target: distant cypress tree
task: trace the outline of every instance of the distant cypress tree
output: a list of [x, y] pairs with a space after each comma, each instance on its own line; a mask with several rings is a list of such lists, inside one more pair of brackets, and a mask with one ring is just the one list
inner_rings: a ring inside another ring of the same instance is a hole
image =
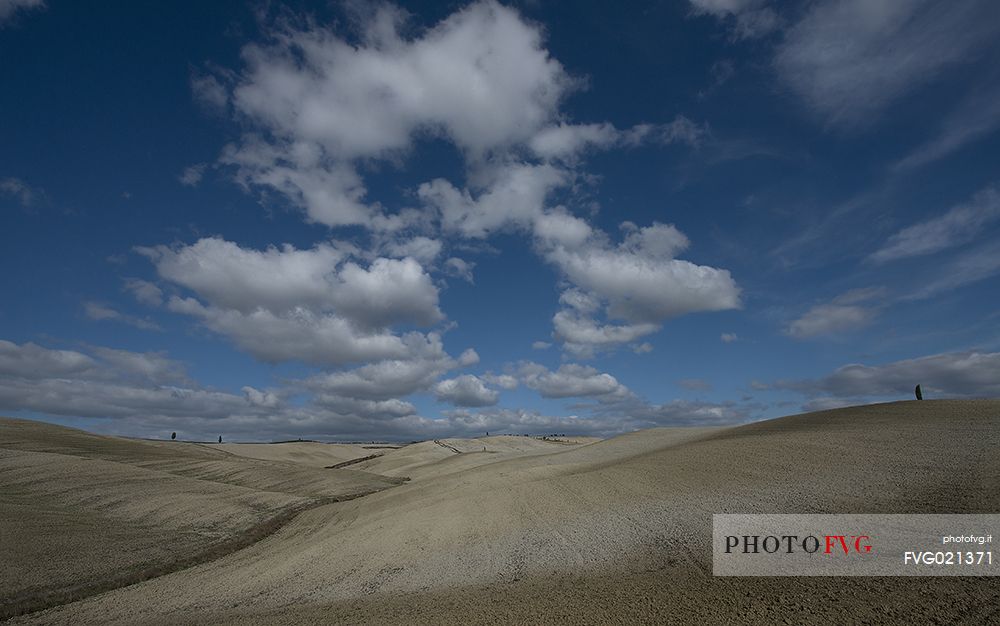
[[923, 400], [920, 383], [919, 385], [918, 383], [915, 388], [915, 395], [917, 400]]
[[176, 432], [173, 432], [171, 436], [171, 439], [174, 440], [176, 439]]

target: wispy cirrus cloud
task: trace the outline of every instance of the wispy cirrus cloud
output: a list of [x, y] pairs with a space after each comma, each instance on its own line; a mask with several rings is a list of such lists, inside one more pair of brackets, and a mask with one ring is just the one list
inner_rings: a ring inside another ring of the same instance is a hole
[[46, 7], [45, 0], [0, 0], [0, 27], [14, 18], [19, 13], [34, 9], [41, 9]]
[[983, 227], [1000, 218], [1000, 195], [995, 186], [990, 186], [975, 194], [970, 201], [954, 206], [942, 215], [907, 227], [891, 236], [880, 249], [870, 255], [870, 260], [881, 263], [930, 254], [967, 243], [981, 234]]
[[811, 4], [801, 18], [786, 30], [784, 39], [776, 52], [774, 64], [782, 79], [813, 110], [833, 126], [844, 127], [868, 126], [893, 100], [939, 77], [949, 68], [966, 62], [985, 46], [993, 45], [1000, 30], [1000, 8], [988, 0], [965, 0], [944, 4], [919, 0], [881, 1], [859, 0], [827, 0]]
[[122, 313], [114, 308], [104, 303], [92, 301], [88, 301], [83, 304], [85, 314], [92, 320], [99, 321], [103, 321], [108, 320], [121, 322], [142, 330], [150, 330], [159, 331], [163, 329], [155, 322], [147, 318], [142, 318]]

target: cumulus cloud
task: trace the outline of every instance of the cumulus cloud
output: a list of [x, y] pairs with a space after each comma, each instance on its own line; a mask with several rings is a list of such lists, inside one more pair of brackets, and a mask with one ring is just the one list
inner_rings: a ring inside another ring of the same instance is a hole
[[421, 185], [417, 194], [427, 207], [439, 214], [442, 227], [445, 231], [472, 238], [484, 238], [492, 234], [518, 228], [526, 228], [542, 213], [547, 196], [556, 189], [565, 185], [571, 179], [568, 171], [551, 165], [519, 163], [484, 170], [484, 178], [474, 191], [456, 188], [451, 182], [440, 178]]
[[535, 341], [531, 344], [532, 349], [539, 350], [544, 350], [550, 348], [552, 344], [550, 342], [540, 341]]
[[656, 324], [601, 324], [592, 318], [573, 310], [562, 310], [553, 315], [554, 337], [562, 343], [564, 349], [578, 358], [593, 358], [598, 351], [613, 349], [623, 344], [631, 343], [640, 338], [658, 331], [661, 327]]
[[662, 404], [651, 404], [632, 398], [615, 402], [605, 402], [592, 407], [596, 413], [592, 415], [551, 415], [525, 409], [491, 408], [478, 410], [458, 409], [448, 412], [447, 417], [454, 428], [477, 434], [487, 431], [501, 433], [589, 435], [605, 437], [628, 431], [667, 426], [708, 425], [723, 425], [744, 422], [750, 419], [753, 407], [736, 405], [731, 403], [719, 404], [678, 400]]
[[738, 337], [736, 333], [722, 333], [720, 336], [720, 340], [724, 343], [732, 343], [738, 340]]
[[384, 422], [406, 417], [415, 416], [417, 412], [416, 408], [411, 403], [395, 398], [376, 400], [346, 397], [328, 393], [318, 393], [313, 396], [312, 404], [326, 412], [339, 416], [378, 422], [370, 427], [377, 430]]
[[[522, 409], [488, 408], [479, 410], [459, 409], [445, 412], [443, 419], [433, 419], [418, 415], [412, 403], [387, 396], [378, 386], [388, 384], [399, 394], [434, 383], [413, 370], [397, 373], [369, 369], [350, 377], [328, 379], [319, 376], [278, 389], [261, 389], [246, 384], [238, 394], [205, 388], [189, 380], [183, 366], [160, 353], [137, 353], [96, 346], [82, 351], [49, 349], [32, 343], [19, 344], [0, 340], [0, 410], [108, 419], [94, 426], [98, 431], [146, 436], [163, 436], [175, 430], [184, 438], [213, 438], [223, 432], [228, 440], [264, 441], [294, 437], [352, 440], [408, 440], [452, 436], [480, 436], [483, 432], [591, 434], [605, 436], [640, 428], [680, 424], [730, 423], [748, 420], [750, 406], [679, 401], [651, 405], [631, 394], [618, 392], [597, 393], [613, 387], [599, 372], [572, 369], [553, 372], [537, 368], [527, 374], [561, 398], [572, 388], [591, 395], [596, 404], [578, 407], [588, 415], [548, 415]], [[501, 388], [516, 388], [514, 375], [482, 375], [481, 382]], [[305, 404], [287, 402], [288, 397], [309, 391]], [[446, 368], [459, 364], [460, 359], [442, 365]]]
[[992, 222], [1000, 219], [1000, 194], [995, 187], [991, 186], [979, 192], [967, 203], [956, 205], [941, 216], [912, 225], [892, 235], [880, 249], [871, 255], [870, 259], [876, 262], [884, 262], [934, 253], [966, 243], [981, 234], [983, 227]]
[[174, 247], [137, 248], [139, 252], [151, 260], [162, 278], [191, 290], [214, 305], [243, 312], [251, 312], [259, 308], [280, 312], [298, 306], [317, 308], [331, 305], [331, 288], [338, 282], [337, 267], [346, 255], [329, 244], [319, 245], [309, 250], [300, 250], [286, 244], [283, 248], [270, 247], [262, 251], [240, 247], [236, 243], [217, 238], [202, 238], [194, 244]]
[[106, 419], [110, 421], [94, 425], [99, 431], [161, 437], [173, 430], [189, 438], [213, 438], [222, 431], [230, 439], [264, 441], [295, 436], [358, 439], [411, 439], [418, 435], [454, 434], [456, 427], [448, 420], [433, 420], [415, 415], [415, 407], [397, 399], [373, 401], [318, 393], [301, 406], [288, 404], [285, 397], [298, 389], [261, 389], [245, 385], [239, 394], [205, 388], [190, 380], [181, 364], [160, 353], [140, 353], [102, 347], [87, 348], [86, 352], [50, 349], [32, 343], [18, 344], [0, 339], [0, 411], [27, 411], [51, 415]]
[[318, 313], [300, 306], [278, 314], [262, 308], [246, 313], [238, 310], [204, 306], [193, 298], [181, 298], [174, 296], [167, 302], [168, 310], [197, 317], [207, 328], [232, 340], [237, 346], [264, 362], [302, 361], [310, 364], [332, 366], [354, 362], [407, 357], [409, 344], [423, 340], [420, 333], [409, 333], [401, 337], [387, 330], [361, 332], [347, 320], [338, 316]]
[[519, 377], [526, 386], [537, 391], [545, 398], [560, 398], [590, 396], [603, 396], [611, 394], [618, 396], [624, 396], [630, 393], [613, 375], [600, 372], [592, 367], [575, 364], [563, 364], [556, 371], [552, 371], [537, 363], [528, 362], [522, 364], [518, 369]]
[[876, 1], [866, 0], [826, 0], [811, 4], [802, 19], [786, 31], [784, 40], [775, 57], [775, 65], [782, 78], [812, 109], [834, 125], [851, 126], [867, 124], [896, 98], [938, 77], [948, 69], [965, 61], [1000, 34], [1000, 7], [989, 0], [965, 0], [943, 4], [921, 0]]
[[[537, 243], [545, 258], [555, 265], [576, 288], [566, 290], [560, 300], [564, 308], [553, 316], [554, 334], [571, 353], [584, 357], [596, 351], [635, 341], [658, 330], [662, 322], [670, 318], [694, 312], [732, 309], [740, 306], [739, 289], [728, 271], [696, 264], [675, 258], [689, 246], [689, 240], [673, 225], [656, 223], [641, 228], [629, 222], [621, 224], [625, 237], [618, 245], [611, 244], [603, 234], [596, 233], [578, 218], [552, 212], [537, 223], [536, 230]], [[594, 316], [600, 311], [610, 320], [622, 320], [624, 324], [599, 322]]]
[[920, 383], [925, 394], [935, 394], [948, 397], [995, 397], [1000, 395], [1000, 353], [986, 353], [974, 351], [944, 353], [897, 361], [881, 365], [850, 364], [842, 366], [826, 377], [812, 380], [780, 381], [774, 386], [817, 396], [826, 395], [836, 399], [851, 398], [855, 399], [870, 396], [893, 396], [911, 399], [915, 385]]
[[305, 387], [313, 391], [348, 397], [375, 400], [383, 400], [407, 395], [419, 391], [428, 390], [440, 376], [452, 369], [469, 366], [478, 362], [478, 356], [473, 349], [467, 350], [457, 359], [450, 357], [444, 350], [440, 335], [433, 333], [424, 336], [414, 333], [403, 337], [407, 344], [404, 358], [388, 358], [350, 370], [320, 374], [309, 378], [304, 383]]
[[[416, 236], [409, 239], [401, 240], [391, 240], [386, 243], [383, 250], [387, 255], [397, 258], [404, 258], [409, 257], [424, 265], [432, 264], [440, 254], [443, 246], [440, 240], [422, 236]], [[451, 259], [444, 265], [448, 267]]]
[[383, 208], [366, 200], [367, 190], [355, 164], [362, 159], [393, 159], [409, 150], [418, 135], [443, 135], [472, 160], [525, 141], [554, 118], [560, 99], [575, 85], [559, 63], [547, 55], [539, 29], [524, 22], [515, 11], [490, 0], [469, 5], [411, 40], [400, 35], [405, 17], [400, 10], [384, 5], [362, 24], [360, 43], [353, 45], [325, 27], [287, 28], [274, 32], [268, 45], [248, 45], [242, 52], [247, 64], [229, 98], [237, 112], [263, 132], [231, 147], [224, 161], [239, 167], [239, 178], [248, 186], [273, 188], [304, 208], [311, 219], [327, 225], [368, 224]]
[[171, 359], [163, 352], [143, 352], [143, 353], [97, 346], [90, 349], [93, 355], [111, 370], [115, 371], [117, 376], [127, 379], [135, 379], [164, 384], [171, 383], [191, 384], [184, 367], [181, 363]]
[[488, 372], [480, 377], [484, 382], [490, 385], [508, 390], [512, 390], [517, 388], [519, 383], [516, 377], [509, 374], [501, 374], [499, 375]]
[[21, 344], [0, 340], [0, 409], [34, 411], [54, 415], [112, 418], [128, 418], [143, 415], [158, 419], [197, 416], [203, 419], [224, 417], [247, 409], [249, 405], [243, 397], [192, 386], [181, 364], [170, 360], [161, 353], [139, 353], [100, 347], [91, 349], [90, 355], [76, 351], [48, 349], [31, 343]]
[[[553, 336], [581, 357], [625, 342], [642, 352], [649, 345], [634, 340], [656, 331], [665, 319], [691, 312], [738, 307], [738, 290], [728, 272], [675, 258], [689, 243], [672, 225], [656, 224], [643, 228], [628, 224], [625, 240], [616, 246], [563, 206], [548, 206], [554, 195], [589, 179], [578, 170], [580, 155], [589, 148], [628, 147], [646, 143], [699, 145], [709, 129], [680, 114], [668, 123], [642, 123], [622, 130], [607, 122], [579, 123], [560, 111], [560, 103], [578, 84], [545, 49], [541, 30], [510, 8], [485, 0], [462, 9], [426, 31], [403, 37], [405, 14], [387, 5], [360, 18], [357, 40], [350, 42], [332, 30], [311, 24], [301, 28], [286, 24], [269, 33], [268, 42], [243, 48], [244, 68], [228, 80], [227, 101], [248, 129], [246, 135], [225, 149], [221, 161], [235, 167], [237, 179], [249, 189], [275, 190], [305, 210], [309, 220], [332, 226], [363, 225], [377, 238], [388, 237], [379, 249], [397, 263], [374, 259], [366, 270], [378, 285], [385, 285], [392, 269], [403, 287], [383, 290], [400, 298], [386, 303], [387, 311], [424, 325], [441, 319], [436, 292], [427, 288], [422, 270], [441, 254], [442, 242], [423, 235], [403, 242], [402, 233], [423, 228], [454, 238], [478, 239], [513, 231], [532, 233], [540, 253], [574, 285], [599, 299], [605, 320], [576, 310], [558, 312]], [[441, 138], [457, 147], [466, 165], [466, 180], [457, 183], [440, 177], [420, 184], [414, 192], [420, 207], [392, 211], [369, 197], [364, 172], [381, 160], [398, 167], [423, 137]], [[319, 305], [274, 294], [287, 308], [264, 305], [268, 313], [215, 303], [215, 308], [226, 308], [226, 319], [211, 309], [204, 316], [217, 328], [268, 314], [284, 318], [301, 309], [317, 315]], [[382, 328], [405, 320], [374, 314], [370, 297], [353, 316], [335, 287], [323, 293], [352, 325]], [[279, 251], [290, 262], [341, 263], [324, 257], [329, 245], [309, 251]], [[439, 268], [445, 273], [472, 281], [471, 263], [451, 256]], [[281, 283], [300, 292], [301, 281], [319, 284], [307, 271]], [[170, 272], [170, 253], [159, 248], [161, 273]], [[170, 279], [200, 290], [178, 270]], [[339, 269], [337, 275], [360, 279], [357, 273]], [[407, 268], [398, 264], [409, 260], [417, 263]], [[231, 286], [245, 292], [245, 283]]]
[[91, 357], [76, 351], [47, 349], [30, 342], [20, 345], [4, 340], [0, 340], [0, 372], [5, 376], [25, 378], [65, 377], [73, 375], [81, 375], [94, 371], [97, 367], [96, 361]]
[[214, 331], [228, 337], [255, 356], [269, 362], [293, 360], [332, 365], [358, 361], [401, 358], [425, 339], [418, 332], [399, 337], [388, 328], [395, 324], [432, 325], [444, 318], [438, 306], [438, 289], [415, 258], [376, 258], [365, 267], [350, 259], [347, 253], [327, 243], [306, 251], [287, 245], [280, 249], [272, 247], [262, 251], [244, 248], [219, 238], [206, 238], [187, 246], [138, 249], [151, 260], [162, 278], [194, 292], [201, 299], [173, 296], [166, 305], [171, 311], [195, 316]]
[[634, 323], [657, 323], [665, 319], [693, 312], [731, 309], [739, 306], [739, 290], [728, 271], [694, 264], [674, 257], [688, 246], [688, 239], [673, 226], [656, 223], [648, 227], [639, 228], [626, 223], [626, 237], [618, 246], [612, 246], [598, 239], [587, 245], [576, 247], [558, 244], [545, 252], [546, 257], [565, 273], [570, 281], [607, 303], [608, 316]]
[[499, 399], [499, 393], [495, 390], [489, 389], [480, 378], [470, 375], [463, 375], [455, 378], [441, 381], [434, 386], [434, 393], [438, 400], [446, 402], [463, 407], [478, 407], [495, 405]]
[[791, 322], [785, 331], [788, 335], [797, 339], [802, 339], [856, 330], [868, 325], [878, 313], [879, 305], [866, 304], [884, 295], [885, 291], [881, 288], [865, 288], [850, 291], [840, 295], [828, 303], [814, 305], [799, 318]]

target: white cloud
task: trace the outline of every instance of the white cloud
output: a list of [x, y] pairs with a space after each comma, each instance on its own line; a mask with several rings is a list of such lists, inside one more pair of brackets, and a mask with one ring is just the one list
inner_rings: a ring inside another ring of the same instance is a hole
[[499, 394], [496, 390], [488, 389], [480, 378], [470, 375], [463, 375], [455, 378], [441, 381], [434, 386], [434, 393], [438, 400], [448, 402], [457, 406], [470, 407], [492, 406], [498, 402]]
[[413, 40], [401, 37], [402, 12], [384, 5], [362, 27], [361, 43], [354, 46], [327, 29], [316, 27], [305, 30], [285, 29], [274, 33], [268, 45], [248, 45], [242, 52], [247, 65], [230, 97], [236, 110], [274, 140], [248, 137], [241, 146], [230, 149], [225, 160], [240, 167], [240, 178], [248, 185], [275, 189], [306, 209], [312, 220], [329, 225], [368, 224], [382, 207], [365, 203], [366, 188], [354, 165], [360, 159], [396, 158], [410, 149], [415, 138], [426, 134], [446, 137], [473, 160], [529, 140], [536, 131], [554, 119], [559, 101], [575, 84], [543, 47], [540, 30], [522, 20], [516, 12], [495, 2], [481, 1], [462, 9]]
[[479, 377], [486, 383], [493, 386], [508, 390], [512, 390], [518, 387], [519, 383], [516, 377], [508, 374], [503, 374], [499, 375], [489, 372]]
[[711, 15], [728, 23], [734, 39], [750, 39], [762, 37], [778, 29], [782, 22], [778, 15], [772, 8], [765, 6], [768, 0], [689, 0], [696, 14]]
[[827, 303], [815, 305], [799, 318], [791, 322], [786, 330], [787, 334], [797, 339], [801, 339], [856, 330], [868, 325], [878, 312], [879, 306], [865, 306], [861, 304], [878, 298], [884, 294], [884, 290], [879, 288], [852, 289]]
[[338, 282], [337, 267], [347, 256], [329, 244], [321, 244], [310, 250], [299, 250], [289, 245], [280, 248], [270, 247], [262, 251], [239, 247], [236, 243], [217, 238], [202, 238], [194, 244], [172, 248], [165, 246], [136, 249], [151, 260], [162, 278], [191, 290], [215, 306], [250, 313], [261, 307], [278, 313], [299, 306], [321, 308], [332, 305], [331, 287]]
[[[359, 417], [365, 420], [374, 420], [378, 422], [416, 415], [417, 410], [411, 403], [395, 398], [375, 400], [346, 397], [325, 393], [318, 393], [313, 396], [313, 404], [322, 409], [333, 413], [339, 416]], [[381, 426], [372, 424], [372, 428], [376, 429]]]
[[554, 337], [562, 343], [565, 350], [579, 358], [592, 358], [597, 351], [612, 349], [621, 345], [633, 342], [660, 329], [660, 325], [647, 323], [639, 324], [601, 324], [590, 317], [573, 310], [560, 310], [553, 317]]
[[265, 361], [299, 360], [319, 364], [340, 364], [355, 361], [404, 357], [414, 339], [397, 337], [387, 328], [402, 323], [430, 325], [444, 319], [438, 305], [438, 290], [420, 264], [412, 258], [395, 259], [377, 258], [364, 267], [348, 259], [348, 254], [327, 243], [301, 251], [289, 245], [261, 251], [243, 248], [232, 242], [210, 237], [188, 246], [144, 248], [138, 250], [153, 261], [161, 277], [196, 293], [204, 302], [191, 298], [172, 297], [168, 303], [170, 311], [196, 316], [212, 330], [231, 338], [241, 347]]
[[547, 164], [536, 165], [521, 163], [484, 169], [482, 174], [486, 177], [477, 188], [478, 194], [474, 196], [469, 190], [460, 190], [447, 180], [440, 178], [420, 186], [418, 194], [427, 207], [439, 213], [442, 227], [446, 232], [456, 233], [468, 238], [484, 238], [492, 234], [512, 229], [529, 227], [544, 209], [546, 197], [554, 190], [565, 185], [571, 177], [566, 170]]
[[451, 257], [446, 260], [444, 266], [444, 270], [448, 275], [460, 278], [471, 284], [474, 284], [473, 270], [476, 264], [456, 257]]
[[204, 74], [196, 73], [192, 75], [190, 83], [193, 95], [196, 101], [210, 111], [220, 113], [225, 111], [228, 105], [229, 99], [229, 95], [227, 90], [223, 83], [216, 77], [210, 74]]
[[151, 282], [139, 279], [125, 279], [125, 289], [133, 294], [133, 295], [138, 302], [147, 306], [158, 307], [163, 304], [163, 293], [161, 289]]
[[583, 417], [576, 415], [549, 415], [523, 409], [491, 408], [474, 411], [466, 409], [456, 409], [447, 413], [451, 428], [481, 435], [484, 431], [521, 434], [556, 434], [610, 436], [626, 431], [665, 426], [704, 425], [721, 425], [747, 421], [750, 416], [748, 408], [729, 404], [718, 404], [677, 400], [662, 404], [649, 404], [634, 398], [629, 398], [614, 402], [607, 402], [596, 405], [597, 415]]
[[397, 241], [389, 241], [384, 248], [384, 252], [392, 257], [399, 258], [411, 257], [422, 265], [430, 265], [441, 254], [442, 246], [442, 241], [424, 236], [416, 236], [407, 240]]
[[46, 349], [31, 342], [19, 345], [5, 340], [0, 340], [0, 373], [7, 377], [35, 378], [54, 377], [65, 377], [73, 375], [83, 375], [96, 369], [97, 363], [93, 358], [75, 351]]
[[126, 379], [138, 379], [163, 384], [174, 383], [187, 384], [191, 382], [187, 375], [183, 364], [168, 358], [164, 352], [149, 352], [141, 353], [104, 347], [93, 347], [90, 351], [106, 365], [111, 369], [117, 371], [116, 375]]
[[893, 235], [887, 240], [883, 247], [871, 255], [871, 261], [884, 262], [933, 253], [965, 243], [980, 235], [985, 225], [1000, 218], [1000, 194], [995, 187], [989, 187], [977, 193], [968, 203], [954, 206], [943, 215], [908, 227]]
[[480, 359], [472, 348], [465, 351], [455, 360], [445, 352], [439, 334], [431, 333], [425, 337], [416, 333], [411, 333], [403, 337], [407, 348], [401, 358], [388, 358], [350, 370], [321, 374], [308, 378], [303, 384], [312, 391], [368, 400], [384, 400], [408, 395], [415, 392], [428, 390], [440, 376], [450, 370], [475, 364]]
[[540, 341], [535, 341], [531, 344], [532, 349], [539, 350], [544, 350], [550, 348], [552, 344], [550, 342]]
[[342, 266], [338, 281], [334, 282], [332, 296], [334, 309], [360, 326], [378, 328], [401, 322], [410, 322], [427, 326], [442, 320], [444, 316], [438, 307], [438, 293], [429, 276], [414, 258], [409, 257], [399, 260], [380, 258], [371, 263], [367, 269], [349, 261]]
[[186, 167], [178, 178], [179, 182], [184, 186], [195, 187], [200, 183], [204, 175], [207, 164], [201, 163]]
[[543, 247], [547, 249], [556, 246], [564, 246], [572, 248], [576, 248], [582, 245], [594, 235], [594, 231], [585, 220], [574, 216], [565, 209], [560, 207], [536, 216], [533, 223], [533, 233]]
[[[728, 271], [695, 264], [674, 258], [689, 245], [688, 239], [672, 225], [657, 223], [641, 228], [629, 222], [621, 224], [626, 237], [617, 245], [611, 245], [603, 234], [594, 232], [577, 218], [553, 212], [536, 221], [537, 243], [544, 257], [556, 266], [575, 287], [564, 292], [559, 300], [564, 308], [553, 316], [555, 337], [572, 353], [581, 357], [590, 356], [596, 351], [635, 341], [643, 336], [658, 331], [662, 322], [670, 318], [694, 312], [723, 310], [740, 307], [739, 290]], [[604, 323], [594, 318], [601, 308], [609, 320], [622, 320], [626, 324]], [[559, 222], [578, 227], [557, 228]]]
[[530, 139], [529, 146], [536, 155], [545, 159], [570, 158], [578, 154], [588, 147], [604, 148], [612, 145], [619, 140], [622, 133], [610, 123], [576, 124], [561, 123], [541, 129], [535, 136]]
[[88, 301], [84, 303], [84, 311], [88, 318], [98, 321], [107, 321], [105, 320], [119, 321], [143, 330], [161, 330], [160, 326], [151, 320], [125, 314], [118, 311], [107, 305], [98, 302]]
[[243, 391], [249, 403], [253, 405], [268, 408], [275, 408], [279, 406], [281, 402], [280, 398], [274, 393], [267, 391], [257, 389], [251, 386], [244, 386], [241, 390]]
[[193, 298], [182, 299], [175, 296], [168, 301], [167, 306], [170, 311], [198, 317], [210, 330], [230, 338], [237, 346], [264, 362], [300, 361], [317, 365], [341, 365], [346, 363], [408, 357], [410, 343], [421, 341], [424, 336], [419, 333], [408, 333], [400, 337], [387, 330], [358, 330], [347, 319], [331, 314], [317, 313], [304, 307], [297, 307], [277, 313], [261, 308], [248, 312], [203, 305]]
[[184, 417], [196, 415], [204, 417], [219, 417], [247, 408], [246, 400], [239, 396], [192, 387], [182, 365], [160, 353], [139, 353], [102, 347], [90, 348], [91, 356], [77, 351], [53, 350], [29, 343], [19, 345], [0, 339], [0, 410], [29, 410], [58, 415], [97, 417], [129, 417], [137, 415]]
[[699, 125], [682, 115], [677, 115], [672, 122], [665, 124], [639, 124], [623, 131], [608, 123], [574, 124], [562, 122], [540, 129], [528, 142], [529, 147], [536, 156], [546, 160], [561, 160], [571, 162], [588, 149], [604, 149], [612, 147], [631, 147], [646, 143], [656, 143], [660, 144], [683, 143], [692, 146], [698, 146], [708, 131], [707, 126]]
[[20, 11], [40, 8], [44, 8], [46, 5], [44, 0], [0, 0], [0, 27], [5, 22], [13, 18], [16, 13]]
[[739, 290], [728, 271], [694, 264], [674, 257], [688, 246], [687, 238], [671, 225], [655, 224], [644, 228], [626, 228], [627, 235], [621, 244], [613, 247], [598, 239], [576, 248], [558, 245], [545, 252], [545, 256], [565, 273], [569, 281], [608, 302], [608, 316], [634, 323], [657, 323], [665, 319], [693, 312], [731, 309], [739, 306]]
[[828, 376], [815, 380], [793, 381], [780, 381], [776, 386], [809, 394], [828, 394], [835, 398], [859, 398], [867, 396], [896, 396], [912, 400], [915, 385], [920, 384], [924, 393], [950, 397], [995, 397], [1000, 395], [1000, 353], [984, 353], [970, 351], [937, 354], [918, 358], [897, 361], [878, 366], [851, 364], [840, 367]]
[[518, 373], [523, 383], [528, 387], [537, 391], [545, 398], [559, 398], [589, 396], [602, 396], [612, 394], [618, 396], [624, 396], [630, 393], [626, 387], [617, 381], [615, 377], [609, 374], [600, 372], [592, 367], [575, 364], [562, 364], [557, 371], [551, 371], [538, 363], [528, 362], [522, 364], [518, 369]]
[[202, 438], [224, 433], [227, 439], [262, 441], [298, 436], [320, 436], [353, 439], [408, 439], [455, 434], [462, 426], [449, 420], [432, 420], [417, 416], [413, 405], [397, 399], [372, 400], [338, 396], [318, 390], [303, 407], [287, 404], [286, 396], [301, 392], [297, 388], [267, 389], [244, 385], [238, 394], [204, 388], [189, 380], [182, 365], [159, 353], [137, 353], [101, 347], [88, 348], [89, 355], [78, 351], [54, 350], [29, 343], [20, 345], [0, 339], [0, 411], [29, 411], [51, 415], [108, 419], [111, 423], [95, 424], [97, 430], [158, 437], [176, 430], [185, 437]]
[[737, 341], [738, 337], [736, 333], [722, 333], [720, 336], [720, 340], [724, 343], [732, 343]]
[[[480, 436], [484, 431], [543, 434], [559, 433], [609, 435], [627, 430], [674, 424], [730, 423], [747, 419], [746, 409], [734, 405], [677, 401], [660, 405], [649, 404], [624, 391], [596, 394], [591, 416], [551, 416], [531, 411], [493, 408], [473, 412], [462, 408], [446, 412], [444, 420], [421, 417], [411, 403], [385, 396], [379, 383], [386, 383], [400, 392], [434, 382], [432, 378], [408, 387], [400, 382], [401, 378], [420, 379], [420, 375], [376, 374], [368, 369], [353, 381], [368, 380], [359, 388], [373, 397], [339, 395], [321, 376], [281, 389], [264, 389], [244, 385], [238, 394], [208, 389], [188, 380], [182, 366], [159, 353], [134, 353], [106, 348], [89, 348], [90, 355], [78, 351], [54, 350], [28, 343], [19, 345], [0, 339], [0, 411], [30, 411], [44, 414], [109, 419], [94, 426], [98, 431], [144, 436], [164, 436], [175, 430], [182, 438], [214, 438], [222, 432], [228, 440], [263, 441], [296, 437], [359, 440], [406, 440], [453, 436]], [[577, 372], [549, 372], [556, 378], [547, 378], [543, 367], [534, 374], [557, 393], [566, 393], [572, 386], [589, 393], [612, 387], [600, 374], [587, 369]], [[518, 386], [512, 375], [483, 375], [486, 383], [508, 389]], [[438, 345], [428, 346], [424, 359], [448, 361]], [[291, 405], [286, 399], [305, 390], [313, 393], [305, 405]], [[338, 389], [354, 393], [359, 387], [345, 384]], [[442, 368], [455, 366], [454, 360]]]
[[786, 31], [784, 40], [775, 57], [775, 65], [783, 79], [814, 110], [834, 125], [851, 126], [867, 124], [896, 98], [940, 76], [945, 70], [969, 59], [974, 51], [996, 38], [1000, 28], [995, 4], [987, 0], [939, 3], [922, 0], [826, 0], [811, 4], [802, 19]]

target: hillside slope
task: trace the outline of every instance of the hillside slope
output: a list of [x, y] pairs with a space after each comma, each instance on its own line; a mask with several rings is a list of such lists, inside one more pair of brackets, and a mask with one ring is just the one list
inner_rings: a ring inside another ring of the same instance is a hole
[[724, 579], [711, 576], [711, 514], [721, 512], [1000, 512], [1000, 401], [927, 401], [883, 404], [802, 415], [720, 430], [664, 429], [640, 432], [555, 453], [520, 457], [424, 478], [361, 499], [311, 509], [264, 541], [211, 563], [32, 616], [36, 623], [316, 623], [320, 622], [491, 623], [502, 621], [605, 623], [610, 621], [781, 623], [899, 622], [984, 623], [999, 618], [1000, 588], [993, 579], [960, 578], [790, 579]]
[[54, 603], [151, 576], [232, 548], [250, 534], [262, 534], [294, 512], [322, 503], [369, 493], [397, 484], [396, 480], [345, 470], [328, 470], [241, 458], [194, 444], [142, 441], [102, 436], [29, 420], [0, 419], [0, 520], [4, 548], [0, 554], [0, 616]]

